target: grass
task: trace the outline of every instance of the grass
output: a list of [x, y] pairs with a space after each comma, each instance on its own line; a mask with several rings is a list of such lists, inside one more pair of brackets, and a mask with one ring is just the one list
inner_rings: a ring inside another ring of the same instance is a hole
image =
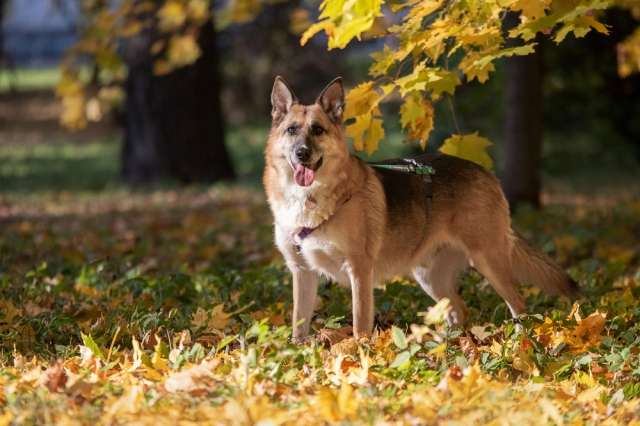
[[58, 83], [60, 76], [60, 70], [56, 67], [50, 67], [48, 68], [21, 68], [14, 70], [9, 70], [4, 68], [0, 70], [0, 93], [5, 93], [12, 90], [25, 91], [51, 89]]
[[[526, 287], [522, 288], [532, 315], [522, 318], [520, 329], [509, 317], [506, 306], [481, 276], [472, 272], [462, 277], [462, 294], [470, 309], [472, 327], [454, 331], [441, 322], [444, 305], [437, 305], [412, 282], [400, 276], [376, 292], [376, 337], [358, 342], [348, 336], [351, 312], [350, 291], [327, 282], [322, 283], [311, 340], [299, 346], [290, 342], [291, 278], [273, 244], [272, 219], [261, 191], [250, 185], [149, 188], [132, 191], [117, 183], [117, 145], [107, 140], [85, 145], [57, 144], [30, 148], [0, 145], [0, 226], [0, 422], [18, 424], [122, 424], [126, 423], [257, 424], [433, 424], [437, 423], [588, 424], [627, 424], [640, 415], [640, 310], [637, 303], [640, 292], [640, 204], [634, 200], [608, 204], [605, 210], [583, 203], [550, 206], [543, 211], [521, 210], [514, 218], [515, 225], [531, 242], [561, 263], [581, 284], [584, 295], [577, 306]], [[259, 174], [264, 131], [258, 128], [232, 132], [233, 157], [244, 182], [255, 182]]]
[[3, 183], [0, 192], [21, 193], [29, 193], [47, 191], [58, 189], [68, 191], [97, 191], [107, 189], [117, 181], [118, 171], [118, 145], [110, 140], [101, 140], [85, 144], [60, 143], [50, 144], [41, 144], [21, 146], [17, 145], [0, 145], [0, 179]]

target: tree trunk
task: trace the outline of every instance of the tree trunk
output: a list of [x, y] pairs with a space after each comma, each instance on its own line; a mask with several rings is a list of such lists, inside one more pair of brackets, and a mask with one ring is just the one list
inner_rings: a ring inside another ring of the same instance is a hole
[[512, 209], [523, 203], [528, 203], [536, 207], [540, 207], [540, 192], [541, 188], [540, 169], [542, 146], [543, 122], [543, 62], [539, 44], [535, 53], [525, 56], [517, 56], [507, 59], [506, 64], [505, 119], [505, 151], [503, 173], [503, 185], [506, 196]]
[[201, 29], [199, 40], [201, 56], [194, 64], [180, 68], [165, 76], [156, 76], [153, 72], [153, 58], [150, 51], [155, 38], [152, 31], [145, 32], [129, 40], [124, 47], [124, 57], [129, 69], [125, 89], [127, 94], [124, 142], [122, 152], [122, 174], [125, 180], [131, 183], [143, 183], [165, 178], [173, 178], [185, 183], [196, 182], [211, 182], [216, 180], [233, 178], [234, 174], [230, 158], [224, 144], [224, 126], [220, 96], [220, 85], [214, 28], [212, 23], [207, 23]]

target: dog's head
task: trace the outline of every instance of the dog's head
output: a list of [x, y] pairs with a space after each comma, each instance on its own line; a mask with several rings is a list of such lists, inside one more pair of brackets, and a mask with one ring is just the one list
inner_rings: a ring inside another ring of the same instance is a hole
[[292, 90], [281, 77], [276, 77], [271, 95], [272, 111], [272, 126], [269, 141], [269, 150], [276, 167], [290, 167], [295, 184], [306, 187], [310, 186], [319, 175], [328, 175], [338, 172], [342, 164], [349, 156], [348, 148], [345, 142], [342, 127], [342, 118], [344, 107], [344, 91], [341, 78], [337, 78], [327, 85], [317, 98], [314, 104], [308, 105], [300, 104]]

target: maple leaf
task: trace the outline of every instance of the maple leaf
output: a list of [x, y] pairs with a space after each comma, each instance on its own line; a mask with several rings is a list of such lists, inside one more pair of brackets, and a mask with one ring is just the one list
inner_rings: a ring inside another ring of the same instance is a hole
[[554, 40], [557, 44], [563, 41], [569, 33], [573, 33], [576, 38], [583, 38], [592, 28], [603, 34], [609, 34], [608, 28], [603, 24], [599, 22], [592, 16], [578, 16], [572, 21], [565, 23], [561, 29], [556, 34]]
[[400, 109], [401, 121], [402, 127], [408, 130], [408, 139], [419, 141], [422, 148], [425, 149], [428, 141], [429, 136], [433, 128], [434, 116], [434, 110], [432, 104], [423, 98], [419, 94], [415, 93], [406, 98]]
[[206, 360], [199, 364], [190, 368], [177, 372], [171, 374], [164, 382], [164, 388], [169, 392], [176, 393], [174, 392], [204, 393], [211, 385], [211, 381], [214, 377], [213, 372], [220, 364], [220, 359], [214, 359], [212, 360]]
[[367, 81], [348, 91], [345, 101], [345, 106], [344, 119], [347, 120], [369, 113], [376, 108], [385, 95], [382, 95], [376, 90], [372, 81]]
[[438, 149], [443, 153], [472, 161], [480, 165], [489, 170], [493, 168], [493, 161], [486, 150], [492, 143], [487, 139], [478, 135], [478, 132], [466, 135], [453, 135], [444, 141], [443, 145]]
[[219, 333], [224, 330], [233, 314], [238, 312], [230, 313], [224, 313], [224, 304], [218, 304], [208, 311], [200, 307], [197, 308], [196, 312], [192, 314], [191, 324], [196, 328], [200, 329], [205, 332], [214, 333]]
[[63, 360], [59, 360], [44, 371], [41, 377], [41, 385], [47, 387], [51, 392], [55, 392], [63, 390], [68, 378], [66, 373], [64, 369], [64, 364]]
[[373, 111], [363, 115], [357, 116], [355, 122], [346, 127], [346, 135], [354, 139], [354, 148], [359, 151], [364, 151], [370, 154], [377, 150], [379, 141], [385, 137], [384, 129], [382, 126], [382, 119], [374, 116]]
[[517, 11], [521, 11], [522, 15], [528, 19], [533, 20], [537, 19], [541, 17], [545, 16], [545, 12], [549, 7], [551, 3], [551, 0], [516, 0], [510, 5], [511, 9]]
[[373, 77], [380, 76], [386, 74], [389, 69], [396, 61], [396, 55], [395, 51], [385, 44], [382, 51], [378, 52], [374, 52], [371, 56], [374, 60], [374, 62], [369, 69], [369, 74]]
[[326, 19], [315, 23], [308, 28], [306, 30], [301, 36], [300, 45], [305, 46], [312, 37], [319, 32], [323, 31], [330, 37], [332, 36], [335, 30], [335, 25], [330, 19]]
[[606, 321], [606, 314], [599, 312], [595, 312], [578, 322], [578, 324], [573, 331], [573, 335], [578, 338], [589, 341], [592, 344], [596, 344], [601, 339], [601, 335]]

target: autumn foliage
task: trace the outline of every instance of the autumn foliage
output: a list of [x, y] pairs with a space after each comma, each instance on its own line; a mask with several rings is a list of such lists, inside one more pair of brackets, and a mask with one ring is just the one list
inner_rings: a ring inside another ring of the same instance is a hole
[[[407, 140], [417, 142], [425, 149], [434, 126], [434, 105], [445, 100], [451, 113], [455, 114], [452, 101], [458, 86], [475, 81], [484, 84], [490, 77], [501, 58], [531, 54], [542, 37], [560, 43], [568, 37], [583, 37], [592, 31], [607, 35], [612, 29], [601, 19], [603, 10], [613, 7], [627, 8], [636, 16], [640, 16], [640, 10], [634, 0], [483, 0], [461, 1], [431, 0], [322, 0], [317, 22], [311, 23], [308, 9], [296, 8], [291, 16], [291, 31], [303, 31], [300, 41], [303, 47], [318, 33], [326, 34], [328, 49], [343, 49], [364, 40], [382, 39], [382, 47], [373, 53], [369, 72], [370, 80], [359, 83], [348, 93], [345, 117], [348, 121], [347, 132], [356, 150], [374, 153], [386, 135], [380, 105], [387, 100], [399, 100], [401, 105], [399, 121]], [[155, 58], [153, 72], [161, 76], [193, 63], [200, 55], [197, 39], [201, 26], [213, 18], [219, 29], [250, 22], [263, 10], [279, 0], [227, 0], [212, 11], [213, 4], [208, 0], [163, 0], [158, 2], [125, 0], [113, 9], [100, 2], [88, 2], [83, 9], [86, 18], [81, 40], [70, 52], [63, 65], [63, 77], [57, 90], [64, 106], [61, 122], [69, 128], [82, 128], [90, 121], [100, 121], [113, 106], [121, 103], [124, 95], [119, 87], [127, 70], [118, 54], [117, 44], [143, 31], [153, 31], [157, 37], [150, 49]], [[485, 151], [492, 142], [472, 130], [456, 129], [456, 133], [446, 140], [441, 151], [470, 159], [491, 169], [492, 163]], [[619, 75], [625, 77], [640, 70], [640, 38], [637, 31], [618, 46]], [[517, 16], [517, 25], [508, 29], [504, 23], [508, 13]]]
[[640, 204], [636, 201], [623, 202], [606, 212], [586, 206], [555, 207], [543, 212], [522, 212], [514, 218], [516, 226], [562, 263], [581, 284], [584, 296], [577, 304], [545, 296], [534, 288], [524, 288], [531, 315], [521, 318], [519, 326], [511, 319], [506, 306], [479, 275], [472, 273], [462, 277], [462, 291], [470, 307], [470, 325], [466, 330], [450, 329], [442, 322], [448, 308], [446, 300], [435, 305], [415, 284], [399, 276], [377, 292], [377, 328], [371, 340], [354, 341], [345, 318], [350, 317], [350, 292], [326, 283], [321, 288], [313, 336], [302, 345], [290, 342], [291, 283], [284, 264], [273, 248], [268, 211], [260, 194], [235, 188], [204, 191], [156, 191], [148, 194], [113, 192], [89, 199], [83, 194], [12, 200], [13, 210], [22, 219], [6, 223], [0, 241], [3, 264], [0, 292], [0, 326], [2, 358], [0, 369], [2, 424], [270, 424], [324, 424], [328, 423], [427, 424], [445, 422], [519, 424], [628, 424], [640, 415], [640, 352], [638, 345], [640, 278], [638, 247]]

